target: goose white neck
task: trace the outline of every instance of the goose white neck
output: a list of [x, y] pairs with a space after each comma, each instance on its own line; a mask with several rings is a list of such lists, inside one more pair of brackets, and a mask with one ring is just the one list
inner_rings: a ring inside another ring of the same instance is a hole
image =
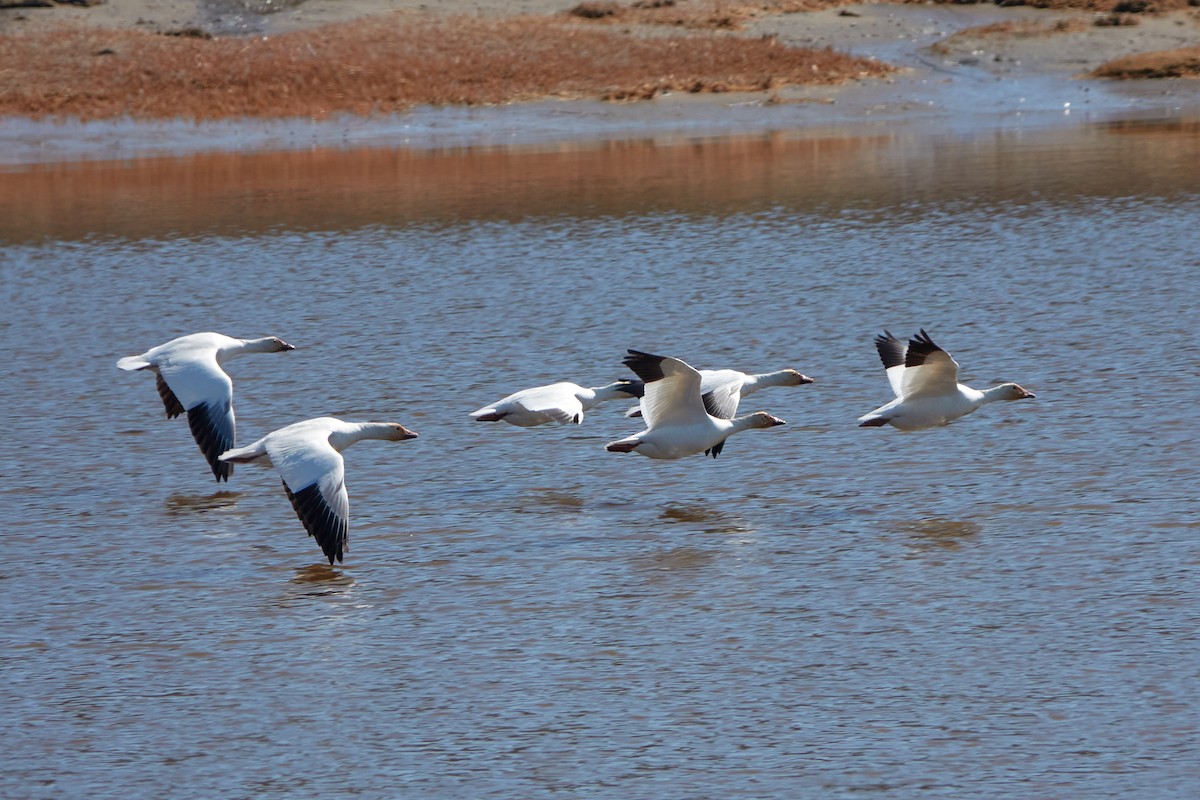
[[978, 403], [982, 405], [998, 401], [1016, 399], [1013, 395], [1013, 390], [1011, 384], [1001, 384], [981, 391]]
[[260, 338], [242, 340], [243, 344], [243, 350], [246, 352], [276, 352], [286, 347], [277, 337], [264, 337]]
[[618, 381], [604, 386], [585, 390], [584, 397], [579, 398], [587, 409], [598, 403], [620, 398], [634, 398], [639, 396], [630, 390], [630, 383]]
[[415, 433], [396, 423], [384, 422], [342, 422], [340, 426], [332, 431], [329, 436], [330, 445], [339, 452], [364, 439], [387, 440], [397, 440], [417, 437]]
[[768, 413], [762, 411], [725, 421], [729, 424], [729, 429], [733, 433], [751, 429], [766, 428], [786, 424], [783, 420], [779, 419]]
[[233, 339], [230, 344], [218, 348], [218, 358], [221, 359], [245, 353], [262, 353], [277, 352], [283, 349], [290, 349], [285, 346], [281, 347], [281, 341], [275, 337], [265, 337], [254, 339]]
[[795, 370], [785, 369], [762, 374], [749, 375], [746, 380], [743, 389], [751, 387], [756, 388], [775, 386], [785, 386], [798, 385], [801, 381], [800, 377]]

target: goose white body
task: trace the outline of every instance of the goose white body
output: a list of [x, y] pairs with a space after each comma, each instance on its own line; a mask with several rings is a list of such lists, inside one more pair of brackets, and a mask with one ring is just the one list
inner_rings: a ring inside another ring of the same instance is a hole
[[969, 414], [987, 404], [1000, 400], [1017, 400], [1036, 396], [1014, 383], [1005, 383], [983, 391], [977, 390], [958, 382], [958, 363], [945, 351], [933, 342], [922, 329], [906, 346], [887, 331], [876, 337], [875, 343], [896, 399], [857, 419], [861, 427], [879, 427], [890, 425], [901, 430], [914, 431], [946, 424]]
[[299, 422], [279, 429], [244, 447], [231, 449], [220, 456], [222, 463], [254, 463], [275, 468], [280, 475], [286, 492], [297, 514], [310, 536], [316, 539], [331, 564], [336, 560], [340, 562], [348, 548], [349, 500], [344, 479], [344, 459], [340, 452], [363, 438], [394, 441], [416, 438], [417, 434], [396, 423], [347, 422], [331, 417], [322, 417]]
[[157, 389], [170, 419], [187, 412], [189, 426], [217, 481], [228, 480], [233, 467], [219, 461], [220, 454], [236, 444], [236, 434], [232, 381], [221, 365], [227, 359], [243, 353], [287, 351], [295, 348], [275, 337], [240, 339], [210, 332], [180, 336], [139, 355], [122, 358], [116, 363], [120, 369], [131, 371], [147, 370], [155, 373]]
[[602, 387], [589, 388], [570, 382], [561, 382], [525, 389], [510, 395], [497, 402], [474, 411], [470, 416], [478, 421], [503, 421], [519, 427], [532, 427], [547, 424], [581, 424], [586, 411], [603, 402], [620, 397], [639, 397], [641, 392], [640, 381], [619, 381]]
[[728, 437], [743, 430], [781, 425], [784, 421], [762, 412], [734, 419], [726, 419], [713, 414], [712, 401], [701, 398], [701, 373], [679, 359], [630, 350], [624, 362], [645, 382], [645, 392], [641, 404], [647, 430], [608, 444], [605, 448], [612, 452], [635, 452], [652, 459], [676, 459], [703, 452], [712, 454], [714, 458], [720, 453]]

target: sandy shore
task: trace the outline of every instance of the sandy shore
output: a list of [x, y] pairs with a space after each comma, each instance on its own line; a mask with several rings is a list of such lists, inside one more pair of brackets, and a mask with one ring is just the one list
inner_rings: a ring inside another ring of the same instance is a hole
[[498, 16], [525, 14], [552, 14], [562, 12], [576, 4], [555, 0], [367, 0], [177, 0], [111, 0], [95, 5], [55, 5], [44, 7], [0, 9], [0, 32], [7, 33], [65, 23], [120, 29], [142, 29], [161, 32], [195, 27], [215, 35], [277, 34], [389, 13], [451, 16], [460, 14]]
[[[850, 5], [804, 13], [762, 14], [744, 21], [738, 35], [774, 36], [787, 45], [834, 49], [899, 67], [894, 75], [835, 85], [791, 85], [762, 92], [694, 95], [667, 92], [644, 102], [614, 104], [582, 100], [525, 103], [497, 108], [418, 109], [389, 117], [203, 123], [104, 121], [84, 125], [11, 119], [0, 127], [0, 162], [17, 163], [61, 158], [124, 157], [134, 153], [363, 144], [425, 146], [543, 144], [564, 139], [615, 138], [670, 132], [717, 134], [785, 129], [924, 124], [941, 129], [1119, 117], [1184, 117], [1200, 115], [1200, 81], [1182, 79], [1130, 82], [1080, 77], [1104, 63], [1125, 55], [1200, 46], [1200, 13], [1194, 9], [1132, 16], [1121, 24], [1097, 25], [1098, 12], [984, 5]], [[0, 9], [0, 35], [43, 30], [62, 24], [162, 33], [188, 31], [221, 36], [272, 36], [375, 15], [502, 17], [523, 14], [563, 16], [574, 4], [550, 0], [368, 0], [352, 3], [329, 0], [145, 0], [95, 5]]]

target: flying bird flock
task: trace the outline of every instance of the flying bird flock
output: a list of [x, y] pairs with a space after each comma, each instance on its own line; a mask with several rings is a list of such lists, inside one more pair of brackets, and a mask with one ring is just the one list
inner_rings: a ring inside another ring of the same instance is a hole
[[[348, 552], [349, 504], [342, 451], [360, 440], [402, 441], [417, 438], [419, 434], [396, 422], [348, 422], [332, 417], [319, 417], [286, 425], [245, 446], [237, 447], [232, 380], [222, 367], [225, 360], [244, 353], [271, 353], [296, 349], [276, 337], [240, 339], [209, 332], [183, 336], [116, 363], [121, 370], [153, 372], [168, 419], [186, 413], [191, 432], [217, 482], [230, 480], [234, 464], [258, 464], [276, 469], [296, 515], [332, 565]], [[524, 389], [470, 413], [472, 420], [505, 423], [525, 428], [551, 424], [582, 424], [585, 412], [606, 401], [640, 400], [625, 413], [628, 418], [641, 418], [646, 429], [606, 444], [607, 452], [636, 453], [651, 459], [671, 460], [701, 453], [717, 458], [729, 437], [742, 431], [786, 425], [785, 421], [762, 410], [737, 417], [741, 398], [765, 387], [811, 385], [813, 379], [791, 368], [756, 375], [731, 369], [697, 370], [679, 358], [629, 349], [622, 363], [637, 376], [592, 388], [566, 381]], [[896, 399], [857, 419], [861, 427], [893, 426], [905, 432], [945, 425], [994, 401], [1032, 398], [1036, 395], [1011, 382], [980, 391], [958, 383], [958, 363], [922, 329], [905, 344], [887, 331], [875, 337], [875, 345]]]

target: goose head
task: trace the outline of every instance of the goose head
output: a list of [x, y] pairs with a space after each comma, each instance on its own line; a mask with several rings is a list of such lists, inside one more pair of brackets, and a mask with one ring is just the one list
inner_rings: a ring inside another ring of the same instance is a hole
[[794, 369], [789, 368], [782, 371], [784, 373], [785, 385], [802, 385], [814, 383], [814, 379]]
[[1010, 400], [1031, 399], [1036, 397], [1035, 394], [1014, 383], [1004, 383], [996, 387], [998, 399], [1005, 400]]
[[390, 441], [398, 441], [418, 438], [419, 434], [398, 423], [383, 423], [383, 434], [382, 439]]
[[747, 422], [747, 429], [764, 428], [785, 425], [786, 421], [774, 416], [767, 412], [760, 411], [752, 414], [745, 418]]

